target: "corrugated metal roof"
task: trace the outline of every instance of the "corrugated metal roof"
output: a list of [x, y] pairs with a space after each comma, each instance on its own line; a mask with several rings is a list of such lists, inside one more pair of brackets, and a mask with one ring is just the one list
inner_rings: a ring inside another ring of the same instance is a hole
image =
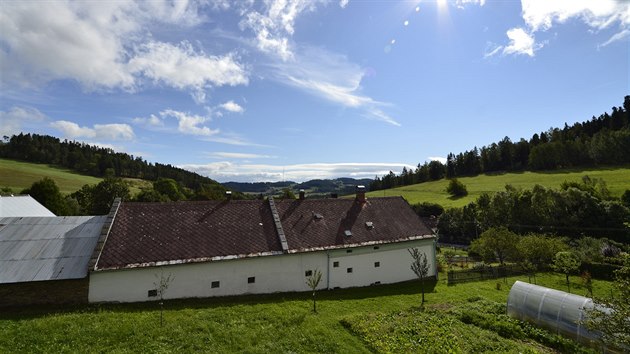
[[18, 196], [6, 196], [0, 197], [0, 217], [54, 217], [55, 215], [49, 210], [29, 195], [22, 195]]
[[71, 279], [84, 278], [87, 274], [89, 261], [107, 217], [103, 216], [73, 216], [69, 217], [20, 217], [0, 218], [0, 283], [9, 283], [48, 280]]

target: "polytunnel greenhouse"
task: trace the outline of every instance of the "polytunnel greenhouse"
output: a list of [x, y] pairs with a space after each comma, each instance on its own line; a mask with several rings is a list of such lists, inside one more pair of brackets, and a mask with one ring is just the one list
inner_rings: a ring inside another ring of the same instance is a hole
[[578, 341], [584, 344], [597, 347], [597, 340], [599, 336], [598, 332], [589, 331], [581, 322], [587, 316], [587, 311], [593, 308], [593, 301], [589, 298], [524, 282], [518, 281], [512, 286], [508, 297], [507, 310], [509, 316], [538, 325], [552, 331]]

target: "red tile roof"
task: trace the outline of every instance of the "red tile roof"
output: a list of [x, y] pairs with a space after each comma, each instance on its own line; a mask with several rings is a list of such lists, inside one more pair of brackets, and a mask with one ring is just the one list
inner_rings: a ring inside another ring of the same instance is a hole
[[238, 201], [177, 202], [169, 203], [145, 203], [125, 202], [121, 203], [97, 264], [96, 269], [108, 269], [135, 266], [147, 266], [154, 265], [158, 262], [179, 261], [185, 262], [205, 260], [215, 257], [222, 257], [240, 255], [249, 255], [264, 252], [282, 252], [269, 206], [261, 201]]
[[[352, 199], [320, 199], [286, 200], [276, 202], [277, 207], [289, 246], [292, 251], [306, 250], [316, 248], [327, 248], [368, 243], [381, 243], [404, 240], [416, 236], [432, 235], [432, 233], [402, 197], [383, 197], [379, 198], [369, 198], [364, 204]], [[351, 236], [346, 236], [346, 231], [350, 231]]]
[[[251, 201], [232, 200], [220, 201], [159, 203], [121, 203], [96, 265], [96, 270], [204, 261], [215, 259], [242, 257], [270, 254], [279, 254], [283, 251], [268, 201], [255, 200]], [[343, 247], [368, 243], [383, 243], [400, 241], [419, 236], [431, 235], [431, 232], [401, 197], [370, 198], [364, 204], [352, 199], [326, 199], [280, 200], [275, 203], [288, 244], [289, 252], [300, 252], [314, 249]], [[349, 237], [344, 234], [348, 230], [353, 234]]]

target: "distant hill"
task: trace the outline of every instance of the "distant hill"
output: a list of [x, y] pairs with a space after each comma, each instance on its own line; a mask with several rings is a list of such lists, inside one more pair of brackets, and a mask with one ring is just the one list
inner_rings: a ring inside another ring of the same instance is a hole
[[323, 197], [335, 193], [341, 196], [354, 193], [357, 185], [363, 185], [368, 186], [372, 180], [368, 179], [338, 178], [336, 179], [316, 179], [301, 183], [291, 181], [275, 182], [259, 182], [253, 183], [231, 182], [223, 183], [224, 186], [232, 190], [250, 194], [270, 194], [274, 195], [281, 194], [284, 189], [289, 189], [296, 193], [301, 189], [304, 189], [307, 195], [314, 197]]

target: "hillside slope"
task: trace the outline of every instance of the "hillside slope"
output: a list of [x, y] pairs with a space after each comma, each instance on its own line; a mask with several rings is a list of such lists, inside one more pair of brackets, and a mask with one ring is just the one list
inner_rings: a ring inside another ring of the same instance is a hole
[[369, 192], [366, 196], [402, 196], [411, 204], [426, 202], [436, 203], [446, 207], [461, 207], [473, 201], [484, 192], [495, 192], [504, 190], [506, 183], [518, 188], [530, 188], [537, 184], [547, 187], [559, 188], [563, 181], [580, 181], [583, 176], [587, 175], [592, 178], [599, 178], [605, 181], [612, 195], [617, 197], [621, 196], [626, 189], [630, 189], [630, 166], [605, 168], [570, 170], [562, 170], [550, 172], [535, 172], [509, 173], [497, 175], [481, 175], [473, 177], [462, 177], [457, 179], [465, 184], [469, 193], [465, 198], [454, 199], [445, 192], [448, 183], [447, 179], [423, 183], [384, 190]]

